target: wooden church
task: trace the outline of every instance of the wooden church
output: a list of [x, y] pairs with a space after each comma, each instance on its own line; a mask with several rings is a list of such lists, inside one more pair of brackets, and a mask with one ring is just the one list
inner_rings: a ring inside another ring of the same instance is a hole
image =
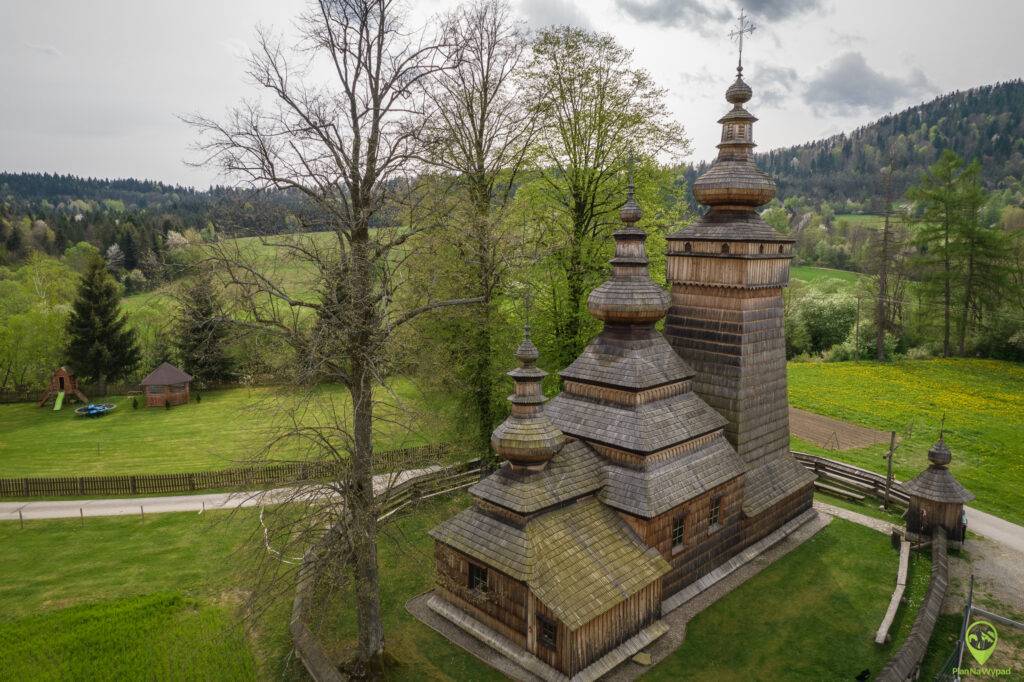
[[[515, 383], [510, 417], [493, 433], [492, 444], [505, 461], [500, 469], [470, 489], [474, 505], [433, 529], [438, 584], [428, 606], [542, 679], [597, 679], [668, 630], [661, 619], [697, 581], [811, 507], [814, 477], [790, 455], [782, 292], [788, 281], [793, 240], [776, 233], [755, 211], [774, 196], [774, 183], [753, 164], [752, 116], [743, 106], [753, 95], [740, 69], [725, 98], [734, 107], [723, 117], [718, 159], [693, 187], [696, 198], [711, 208], [704, 216], [669, 238], [668, 273], [671, 295], [649, 278], [644, 232], [637, 225], [643, 215], [630, 189], [615, 239], [612, 277], [591, 293], [587, 308], [604, 323], [602, 331], [561, 375], [564, 390], [544, 407], [537, 350], [527, 337], [516, 353], [521, 366], [509, 373]], [[664, 335], [655, 327], [667, 315]]]

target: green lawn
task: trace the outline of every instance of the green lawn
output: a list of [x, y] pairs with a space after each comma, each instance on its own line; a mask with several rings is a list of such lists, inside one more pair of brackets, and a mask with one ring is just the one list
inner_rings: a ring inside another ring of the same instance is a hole
[[[118, 405], [108, 416], [92, 419], [77, 417], [70, 405], [58, 412], [26, 403], [0, 405], [0, 477], [160, 473], [170, 473], [227, 468], [252, 461], [271, 437], [290, 425], [294, 409], [307, 396], [278, 388], [241, 388], [203, 393], [201, 402], [169, 408], [131, 408], [131, 398], [121, 396], [104, 399]], [[425, 399], [410, 382], [396, 382], [394, 395], [382, 395], [377, 446], [383, 450], [445, 440], [445, 402]], [[343, 417], [349, 406], [348, 396], [340, 387], [315, 391], [313, 402], [294, 417], [302, 424], [325, 423], [335, 411]], [[296, 457], [300, 446], [293, 441], [270, 455]], [[398, 404], [409, 406], [400, 420], [387, 420], [399, 414]], [[400, 428], [396, 422], [411, 423], [411, 429]], [[427, 405], [431, 413], [417, 415]]]
[[836, 214], [834, 217], [834, 222], [845, 221], [851, 225], [869, 227], [874, 228], [881, 227], [884, 221], [884, 216], [871, 214]]
[[812, 285], [836, 282], [852, 286], [863, 276], [858, 272], [811, 266], [792, 266], [790, 273], [791, 281], [797, 281]]
[[238, 608], [247, 586], [244, 567], [250, 562], [246, 541], [257, 530], [255, 511], [233, 514], [219, 512], [203, 514], [179, 513], [130, 517], [89, 518], [83, 523], [71, 520], [27, 521], [23, 531], [17, 523], [0, 523], [0, 544], [5, 550], [0, 566], [0, 656], [4, 663], [4, 678], [11, 671], [31, 671], [33, 665], [44, 665], [36, 674], [15, 674], [9, 679], [252, 679], [254, 667], [263, 671], [262, 677], [280, 677], [289, 645], [287, 631], [287, 599], [249, 634], [242, 633]]
[[[951, 469], [960, 481], [978, 497], [972, 505], [1017, 523], [1024, 523], [1024, 507], [1021, 503], [1024, 486], [1024, 365], [992, 360], [954, 359], [932, 359], [885, 364], [872, 362], [816, 363], [789, 363], [789, 397], [792, 406], [882, 430], [896, 430], [903, 440], [894, 458], [894, 473], [899, 480], [908, 480], [927, 467], [927, 449], [938, 439], [941, 417], [946, 414], [946, 439], [953, 452]], [[851, 451], [827, 451], [794, 437], [792, 448], [841, 460], [884, 474], [884, 444]]]
[[884, 534], [837, 519], [819, 533], [701, 613], [688, 624], [683, 645], [644, 676], [643, 680], [851, 680], [866, 668], [875, 676], [909, 633], [913, 617], [925, 594], [930, 573], [930, 556], [917, 554], [912, 557], [908, 590], [909, 607], [901, 606], [893, 626], [893, 641], [881, 648], [873, 643], [873, 635], [886, 610], [895, 583], [898, 559]]
[[50, 612], [0, 625], [0, 660], [5, 661], [3, 676], [8, 679], [35, 680], [104, 680], [148, 678], [180, 679], [252, 680], [256, 674], [255, 661], [247, 645], [243, 629], [226, 609], [171, 594], [120, 600]]
[[[0, 541], [5, 558], [0, 567], [0, 657], [8, 671], [31, 671], [42, 658], [49, 678], [108, 679], [243, 679], [255, 675], [263, 679], [302, 678], [289, 652], [287, 626], [290, 603], [287, 594], [242, 635], [239, 605], [251, 584], [245, 567], [252, 563], [252, 531], [257, 528], [255, 512], [223, 513], [136, 516], [132, 517], [27, 522], [23, 531], [14, 523], [0, 524]], [[894, 586], [897, 558], [884, 535], [837, 519], [824, 530], [691, 621], [683, 648], [649, 672], [648, 679], [677, 679], [684, 674], [700, 679], [849, 679], [865, 667], [875, 672], [904, 635], [923, 595], [928, 574], [928, 555], [916, 556], [911, 567], [910, 609], [902, 608], [895, 624], [896, 643], [877, 649], [871, 640]], [[433, 586], [433, 550], [427, 529], [469, 504], [467, 494], [433, 500], [385, 525], [379, 545], [389, 680], [496, 680], [502, 677], [407, 614], [404, 603]], [[327, 618], [327, 630], [321, 633], [337, 661], [344, 661], [356, 637], [350, 598], [342, 597], [342, 611]]]

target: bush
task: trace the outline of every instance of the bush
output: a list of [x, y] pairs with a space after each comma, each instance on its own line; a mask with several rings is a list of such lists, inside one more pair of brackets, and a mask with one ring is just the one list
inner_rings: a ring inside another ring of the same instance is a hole
[[855, 299], [845, 296], [828, 295], [830, 296], [814, 295], [800, 300], [796, 312], [805, 327], [810, 340], [809, 352], [822, 352], [846, 340], [855, 326], [857, 312]]

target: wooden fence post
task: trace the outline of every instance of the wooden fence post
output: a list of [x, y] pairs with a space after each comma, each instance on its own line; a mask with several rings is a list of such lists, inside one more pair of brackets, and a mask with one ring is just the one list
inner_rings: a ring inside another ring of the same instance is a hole
[[137, 493], [137, 482], [135, 476], [129, 476], [129, 492], [132, 496]]

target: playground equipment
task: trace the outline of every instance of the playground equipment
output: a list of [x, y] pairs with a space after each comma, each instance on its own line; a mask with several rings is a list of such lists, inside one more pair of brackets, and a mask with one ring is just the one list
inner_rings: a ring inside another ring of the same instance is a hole
[[114, 403], [90, 404], [80, 407], [75, 410], [75, 415], [90, 417], [100, 417], [112, 411], [117, 407]]
[[88, 404], [89, 400], [78, 388], [77, 381], [74, 374], [68, 369], [62, 366], [55, 371], [51, 378], [50, 386], [39, 401], [37, 406], [42, 407], [50, 401], [54, 401], [54, 410], [56, 411], [62, 408], [65, 397], [69, 394], [75, 397], [84, 404]]

